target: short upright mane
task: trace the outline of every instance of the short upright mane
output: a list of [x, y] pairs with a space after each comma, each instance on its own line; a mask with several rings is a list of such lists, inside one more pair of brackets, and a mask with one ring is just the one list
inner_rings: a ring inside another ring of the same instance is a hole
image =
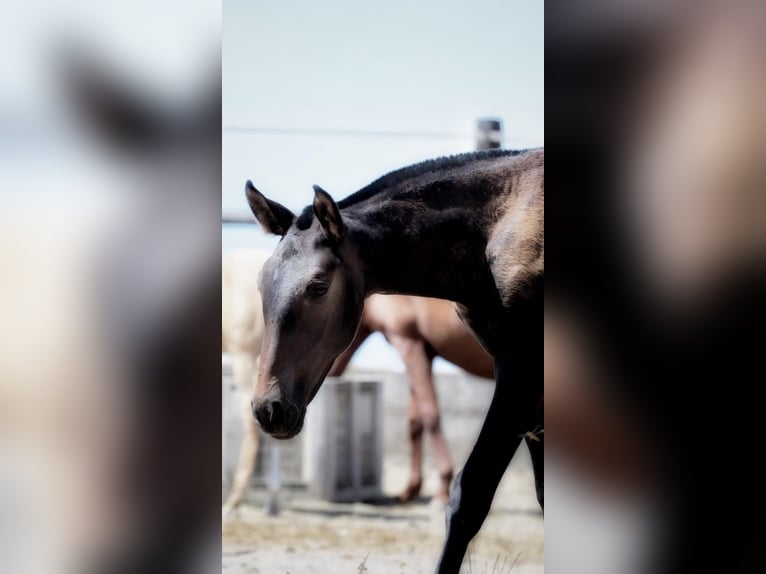
[[525, 150], [489, 150], [472, 152], [442, 157], [425, 161], [390, 172], [374, 181], [358, 191], [338, 202], [338, 206], [342, 209], [349, 206], [354, 205], [371, 197], [382, 191], [405, 181], [427, 173], [459, 167], [477, 161], [517, 155]]
[[[366, 200], [385, 190], [397, 185], [407, 180], [415, 178], [428, 173], [460, 167], [478, 161], [522, 154], [528, 150], [488, 150], [471, 152], [432, 159], [395, 170], [379, 178], [363, 188], [338, 202], [338, 207], [342, 209], [356, 204]], [[308, 205], [296, 220], [296, 226], [300, 229], [306, 229], [310, 227], [313, 216], [313, 209]]]

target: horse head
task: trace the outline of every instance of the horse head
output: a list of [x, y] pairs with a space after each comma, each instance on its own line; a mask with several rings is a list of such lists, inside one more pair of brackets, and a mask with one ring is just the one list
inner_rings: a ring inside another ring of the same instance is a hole
[[251, 404], [254, 416], [265, 431], [277, 438], [286, 439], [297, 435], [301, 430], [307, 406], [319, 389], [334, 361], [352, 342], [360, 322], [364, 305], [365, 285], [356, 247], [335, 202], [328, 193], [316, 186], [313, 204], [298, 218], [287, 208], [266, 198], [248, 181], [246, 185], [246, 196], [251, 209], [264, 230], [282, 237], [272, 255], [264, 264], [258, 282], [263, 301], [265, 329], [258, 376]]

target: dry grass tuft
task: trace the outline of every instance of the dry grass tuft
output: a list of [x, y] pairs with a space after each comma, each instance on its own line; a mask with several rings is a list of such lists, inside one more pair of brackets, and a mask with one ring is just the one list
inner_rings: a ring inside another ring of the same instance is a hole
[[[501, 554], [497, 554], [491, 569], [489, 571], [486, 564], [480, 574], [511, 574], [514, 568], [519, 561], [522, 555], [520, 551], [510, 563], [508, 563], [509, 556], [507, 554], [502, 557], [502, 563], [501, 560]], [[473, 558], [473, 554], [470, 548], [469, 549], [466, 558], [468, 569], [468, 574], [474, 574]]]

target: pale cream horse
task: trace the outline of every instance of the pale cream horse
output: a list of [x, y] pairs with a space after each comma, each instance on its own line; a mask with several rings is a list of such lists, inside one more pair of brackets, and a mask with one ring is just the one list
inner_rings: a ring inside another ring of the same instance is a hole
[[222, 351], [230, 355], [235, 379], [241, 393], [244, 430], [239, 459], [229, 494], [223, 506], [224, 517], [241, 502], [247, 490], [252, 474], [258, 450], [259, 432], [250, 408], [250, 398], [255, 382], [264, 329], [261, 298], [257, 286], [257, 278], [264, 261], [269, 257], [270, 252], [257, 250], [239, 250], [224, 254], [222, 258]]

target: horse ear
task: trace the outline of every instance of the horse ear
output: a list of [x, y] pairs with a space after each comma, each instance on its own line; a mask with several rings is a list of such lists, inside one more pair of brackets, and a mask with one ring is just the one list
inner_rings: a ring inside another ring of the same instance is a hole
[[344, 231], [344, 224], [337, 204], [327, 192], [317, 185], [314, 185], [315, 196], [313, 204], [314, 213], [321, 225], [324, 233], [328, 240], [336, 242], [340, 240]]
[[279, 203], [269, 200], [259, 191], [254, 186], [249, 179], [245, 186], [247, 201], [256, 219], [267, 232], [277, 235], [284, 236], [295, 218], [294, 214], [288, 209]]

